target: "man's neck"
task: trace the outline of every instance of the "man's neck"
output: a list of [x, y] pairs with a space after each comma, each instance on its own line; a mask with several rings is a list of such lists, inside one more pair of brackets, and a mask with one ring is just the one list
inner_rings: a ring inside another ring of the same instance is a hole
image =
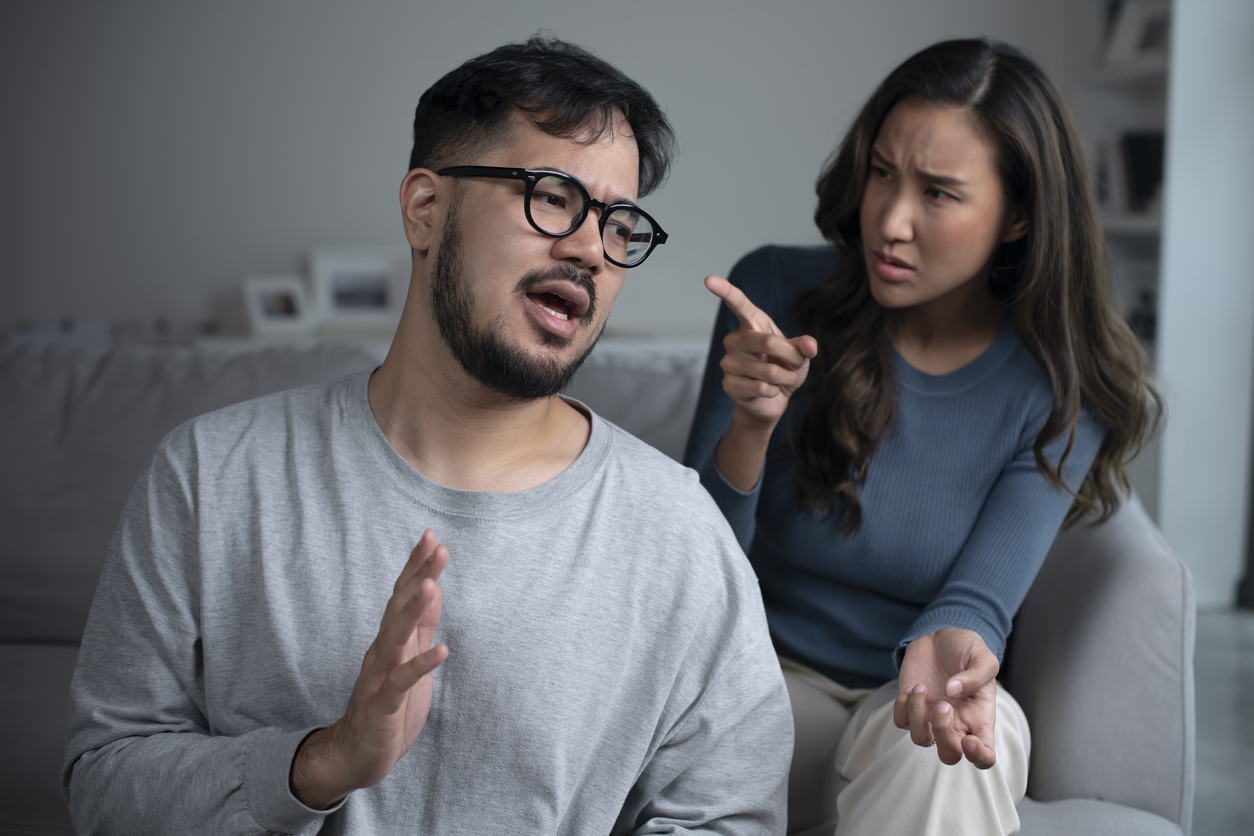
[[427, 328], [428, 339], [415, 338], [403, 322], [384, 363], [371, 377], [368, 388], [369, 403], [377, 422], [394, 449], [424, 476], [444, 486], [464, 490], [512, 492], [531, 488], [551, 480], [572, 464], [586, 446], [592, 428], [588, 418], [557, 396], [520, 403], [490, 390], [468, 376], [446, 348]]

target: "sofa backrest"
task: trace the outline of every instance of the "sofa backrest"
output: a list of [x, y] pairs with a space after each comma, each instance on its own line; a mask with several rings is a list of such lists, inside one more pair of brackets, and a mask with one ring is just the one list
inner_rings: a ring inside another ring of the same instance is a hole
[[1017, 616], [1002, 681], [1019, 701], [1030, 723], [1032, 741], [1028, 794], [1038, 801], [1089, 797], [1150, 811], [1178, 824], [1189, 834], [1194, 790], [1194, 650], [1196, 618], [1191, 573], [1163, 539], [1135, 496], [1128, 498], [1108, 521], [1096, 527], [1080, 522], [1058, 536]]
[[[279, 390], [330, 379], [379, 364], [381, 349], [336, 341], [300, 345], [88, 346], [62, 343], [0, 347], [0, 641], [79, 641], [102, 565], [128, 493], [161, 438], [179, 424], [199, 414]], [[677, 459], [681, 457], [704, 368], [704, 349], [692, 343], [601, 344], [577, 375], [568, 394], [588, 404], [594, 411]]]
[[285, 388], [317, 382], [376, 365], [375, 357], [357, 347], [339, 343], [261, 348], [138, 346], [99, 347], [54, 343], [0, 348], [0, 641], [79, 641], [103, 561], [129, 491], [161, 437], [195, 415]]

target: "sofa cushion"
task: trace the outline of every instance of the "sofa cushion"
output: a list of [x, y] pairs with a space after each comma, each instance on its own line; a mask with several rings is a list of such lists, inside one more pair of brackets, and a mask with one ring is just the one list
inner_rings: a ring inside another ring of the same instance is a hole
[[79, 641], [98, 575], [128, 492], [162, 436], [195, 415], [275, 391], [332, 378], [378, 364], [374, 357], [360, 348], [336, 342], [311, 345], [254, 348], [142, 346], [100, 347], [63, 344], [0, 346], [0, 461], [4, 462], [0, 491], [0, 617], [0, 640]]
[[1025, 797], [1017, 807], [1021, 821], [1020, 836], [1145, 836], [1183, 836], [1184, 831], [1175, 823], [1146, 811], [1113, 803], [1081, 798], [1044, 802]]
[[0, 834], [73, 834], [70, 819], [61, 791], [60, 777], [70, 710], [69, 688], [78, 653], [78, 646], [47, 643], [20, 644], [0, 642], [0, 749], [0, 830]]

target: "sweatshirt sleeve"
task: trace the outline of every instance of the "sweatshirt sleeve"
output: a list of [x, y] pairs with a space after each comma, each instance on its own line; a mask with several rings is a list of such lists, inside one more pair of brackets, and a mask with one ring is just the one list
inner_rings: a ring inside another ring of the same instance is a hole
[[[1002, 659], [1013, 618], [1043, 562], [1073, 501], [1072, 493], [1051, 486], [1037, 468], [1033, 448], [1035, 437], [1044, 422], [1044, 417], [1021, 439], [1018, 452], [999, 475], [970, 535], [937, 595], [916, 619], [893, 653], [898, 669], [907, 645], [918, 637], [946, 627], [968, 629], [978, 633], [997, 658]], [[1098, 452], [1105, 432], [1097, 420], [1084, 409], [1077, 430], [1074, 445], [1063, 467], [1064, 482], [1074, 492], [1079, 490]], [[1068, 442], [1067, 435], [1046, 446], [1045, 455], [1052, 461], [1058, 461]]]
[[709, 597], [700, 608], [701, 628], [687, 639], [688, 644], [657, 733], [658, 745], [644, 764], [613, 831], [613, 836], [694, 833], [736, 836], [782, 834], [786, 831], [787, 783], [793, 748], [793, 719], [788, 693], [770, 637], [755, 575], [720, 519], [715, 532], [697, 538], [723, 553], [722, 565], [729, 567], [720, 583], [706, 588], [722, 588], [728, 594]]
[[620, 832], [637, 834], [692, 833], [754, 836], [786, 832], [787, 783], [793, 743], [793, 721], [788, 696], [776, 656], [764, 633], [743, 646], [713, 678], [699, 703], [685, 716], [640, 777], [625, 808], [637, 807], [632, 829]]
[[62, 777], [63, 791], [78, 833], [197, 833], [214, 834], [315, 833], [330, 812], [311, 810], [291, 795], [288, 778], [295, 750], [311, 729], [280, 729], [261, 726], [235, 737], [213, 734], [203, 672], [203, 649], [199, 626], [198, 499], [190, 444], [171, 446], [178, 429], [162, 445], [132, 491], [110, 549], [91, 610], [71, 688], [72, 713]]

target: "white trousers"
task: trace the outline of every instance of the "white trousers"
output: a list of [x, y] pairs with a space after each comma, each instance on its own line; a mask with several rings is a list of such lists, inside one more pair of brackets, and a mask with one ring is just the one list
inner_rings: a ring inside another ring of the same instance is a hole
[[789, 778], [788, 833], [803, 836], [877, 836], [884, 834], [1007, 836], [1020, 830], [1016, 806], [1026, 792], [1031, 737], [1025, 716], [1016, 701], [999, 684], [997, 688], [994, 767], [981, 771], [965, 759], [950, 767], [940, 762], [935, 749], [916, 746], [905, 731], [893, 724], [893, 704], [899, 689], [896, 679], [877, 689], [849, 689], [802, 665], [780, 657], [794, 713], [796, 744]]

